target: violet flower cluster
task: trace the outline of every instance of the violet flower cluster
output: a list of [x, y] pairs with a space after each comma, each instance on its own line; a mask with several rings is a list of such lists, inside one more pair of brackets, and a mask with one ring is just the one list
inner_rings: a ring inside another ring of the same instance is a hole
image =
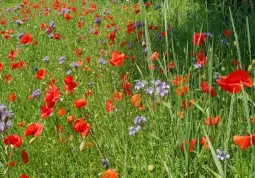
[[135, 125], [130, 127], [129, 130], [129, 135], [132, 136], [136, 134], [147, 121], [147, 119], [143, 116], [136, 116], [134, 120]]
[[14, 116], [13, 112], [6, 107], [6, 105], [2, 104], [0, 104], [0, 134], [2, 134], [2, 133], [7, 131], [12, 125], [12, 121]]
[[159, 80], [154, 80], [150, 82], [151, 85], [146, 87], [147, 84], [148, 83], [142, 80], [140, 80], [136, 82], [135, 86], [135, 90], [138, 90], [136, 91], [143, 89], [145, 92], [146, 93], [153, 97], [156, 96], [160, 96], [158, 97], [162, 98], [168, 95], [170, 87], [166, 82], [163, 82]]
[[230, 157], [229, 153], [226, 151], [221, 150], [223, 149], [217, 149], [216, 151], [217, 155], [216, 155], [218, 159], [222, 161], [226, 159], [229, 159]]

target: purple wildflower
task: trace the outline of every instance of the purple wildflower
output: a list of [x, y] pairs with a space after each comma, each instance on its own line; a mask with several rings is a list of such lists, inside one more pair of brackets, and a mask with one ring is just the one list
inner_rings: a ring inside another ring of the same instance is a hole
[[12, 125], [12, 120], [14, 116], [13, 112], [6, 107], [6, 105], [2, 104], [0, 104], [0, 134], [8, 130]]
[[138, 90], [143, 89], [147, 83], [145, 81], [141, 80], [140, 80], [138, 81], [137, 81], [135, 85], [135, 89]]
[[95, 19], [94, 22], [95, 23], [98, 25], [100, 25], [102, 20], [99, 16], [98, 18]]
[[23, 21], [18, 19], [18, 20], [15, 21], [17, 25], [22, 25], [24, 22]]
[[147, 119], [143, 116], [136, 116], [134, 120], [134, 122], [136, 125], [140, 125], [141, 127], [145, 122], [146, 124]]
[[107, 169], [108, 169], [109, 165], [109, 163], [108, 159], [102, 158], [101, 161], [103, 165], [104, 168]]
[[69, 65], [74, 68], [77, 68], [81, 65], [76, 62], [73, 62]]
[[49, 62], [49, 58], [50, 57], [46, 56], [41, 60], [44, 60], [42, 61], [46, 63]]
[[226, 44], [228, 43], [228, 39], [223, 39], [222, 38], [221, 43]]
[[53, 21], [52, 20], [49, 24], [49, 26], [53, 28], [53, 30], [56, 26], [55, 22]]
[[98, 61], [99, 63], [104, 65], [108, 63], [107, 62], [105, 59], [101, 58], [99, 58]]
[[203, 67], [202, 66], [201, 64], [197, 63], [195, 63], [194, 66], [196, 69], [199, 68]]
[[129, 135], [132, 136], [136, 134], [136, 133], [142, 128], [138, 125], [134, 126], [131, 126], [129, 129]]
[[41, 93], [41, 90], [39, 89], [35, 89], [37, 90], [33, 91], [32, 96], [32, 98], [39, 98]]
[[134, 42], [130, 42], [128, 45], [129, 50], [131, 48], [133, 48], [134, 44]]
[[63, 64], [65, 62], [66, 58], [62, 56], [60, 57], [59, 57], [58, 61], [59, 59], [59, 64]]
[[223, 149], [217, 149], [216, 151], [217, 155], [216, 155], [219, 160], [223, 161], [225, 159], [229, 159], [230, 157], [229, 153], [226, 151], [221, 150]]
[[70, 75], [72, 72], [72, 70], [68, 70], [66, 73], [66, 75]]
[[162, 82], [157, 85], [155, 94], [161, 96], [159, 97], [163, 97], [167, 95], [168, 93], [169, 87], [170, 89], [169, 85], [165, 82]]
[[154, 89], [151, 87], [147, 88], [146, 87], [145, 91], [147, 94], [152, 95], [154, 93]]

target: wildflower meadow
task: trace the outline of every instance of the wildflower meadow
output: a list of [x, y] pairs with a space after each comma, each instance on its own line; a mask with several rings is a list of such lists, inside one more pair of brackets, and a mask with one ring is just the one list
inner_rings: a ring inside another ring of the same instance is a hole
[[0, 178], [162, 178], [255, 178], [255, 22], [255, 1], [248, 0], [119, 0], [0, 0], [0, 162]]

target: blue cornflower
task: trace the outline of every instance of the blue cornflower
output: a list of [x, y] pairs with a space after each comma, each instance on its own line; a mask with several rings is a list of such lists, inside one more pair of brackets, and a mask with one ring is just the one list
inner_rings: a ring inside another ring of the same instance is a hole
[[228, 39], [223, 39], [222, 38], [221, 43], [226, 44], [228, 43]]
[[131, 48], [133, 48], [134, 44], [134, 42], [130, 42], [128, 45], [129, 50]]
[[102, 158], [101, 161], [103, 165], [104, 168], [107, 169], [108, 169], [109, 165], [109, 163], [108, 159]]

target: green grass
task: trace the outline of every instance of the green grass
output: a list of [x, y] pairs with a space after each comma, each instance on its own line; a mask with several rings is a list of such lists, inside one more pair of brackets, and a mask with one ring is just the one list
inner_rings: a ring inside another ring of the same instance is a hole
[[[6, 26], [0, 25], [0, 31], [14, 29], [9, 40], [4, 39], [4, 34], [0, 39], [0, 62], [4, 64], [4, 68], [0, 73], [0, 101], [13, 111], [15, 115], [12, 127], [6, 132], [1, 134], [2, 139], [11, 134], [17, 134], [23, 138], [22, 147], [14, 149], [6, 146], [1, 141], [0, 168], [2, 177], [18, 177], [24, 172], [30, 177], [73, 177], [78, 178], [89, 177], [93, 178], [105, 171], [101, 159], [106, 157], [109, 161], [109, 167], [117, 170], [120, 177], [140, 178], [159, 177], [165, 178], [186, 177], [196, 178], [211, 177], [252, 177], [255, 170], [254, 157], [254, 147], [250, 147], [246, 150], [242, 150], [233, 143], [233, 135], [245, 135], [255, 133], [253, 124], [248, 120], [255, 116], [254, 110], [255, 102], [254, 87], [245, 89], [238, 94], [232, 95], [221, 89], [213, 77], [215, 72], [219, 72], [220, 76], [225, 76], [237, 68], [231, 65], [233, 60], [238, 59], [239, 65], [244, 64], [246, 70], [254, 58], [254, 16], [249, 15], [245, 18], [243, 6], [233, 11], [227, 8], [219, 10], [216, 4], [206, 7], [203, 3], [185, 0], [181, 3], [177, 1], [151, 1], [152, 6], [147, 8], [141, 5], [140, 12], [135, 15], [132, 2], [120, 2], [116, 3], [96, 1], [97, 5], [97, 12], [79, 16], [83, 11], [80, 1], [70, 2], [66, 1], [67, 6], [77, 6], [77, 13], [72, 12], [73, 18], [68, 22], [52, 8], [53, 1], [47, 0], [45, 4], [52, 9], [49, 15], [45, 16], [37, 9], [29, 7], [31, 14], [23, 16], [20, 11], [0, 12], [7, 21]], [[44, 98], [50, 81], [52, 77], [56, 80], [56, 86], [61, 90], [61, 101], [56, 103], [53, 114], [45, 120], [41, 119], [40, 107], [44, 105]], [[135, 82], [140, 79], [149, 82], [159, 79], [170, 85], [169, 94], [163, 98], [157, 97], [151, 97], [144, 91], [135, 91]], [[67, 121], [69, 115], [73, 115], [77, 118], [84, 118], [91, 126], [91, 131], [88, 137], [82, 138]], [[145, 109], [141, 111], [131, 103], [131, 96], [125, 96], [121, 79], [123, 73], [128, 73], [128, 81], [132, 86], [132, 94], [140, 94]], [[176, 76], [189, 74], [192, 76], [187, 82], [190, 91], [184, 96], [176, 96], [176, 87], [171, 82]], [[28, 124], [40, 121], [43, 125], [43, 132], [39, 138], [25, 137], [24, 132]], [[192, 35], [196, 32], [208, 32], [212, 33], [203, 47], [196, 47], [191, 43]], [[64, 90], [64, 78], [68, 70], [72, 70], [72, 77], [79, 83], [72, 95]], [[122, 67], [112, 67], [109, 63], [112, 53], [116, 49], [128, 56]], [[135, 136], [129, 136], [129, 128], [133, 125], [135, 116], [145, 116], [148, 120]], [[117, 91], [123, 92], [123, 100], [113, 102], [117, 109], [107, 114], [105, 107], [106, 100], [111, 99], [112, 93]], [[44, 30], [39, 30], [42, 22], [48, 26], [52, 20], [56, 25], [55, 33], [61, 34], [60, 40], [50, 39]], [[11, 70], [11, 60], [7, 58], [10, 51], [16, 49], [20, 51], [14, 61], [24, 60], [27, 66], [20, 69]], [[197, 54], [202, 48], [207, 57], [206, 65], [198, 69], [194, 69], [196, 55], [190, 56], [191, 51]], [[20, 45], [17, 37], [19, 33], [31, 33], [38, 44]], [[215, 88], [216, 97], [212, 97], [201, 92], [200, 87], [201, 81], [206, 81]], [[96, 14], [101, 15], [104, 9], [108, 9], [114, 20], [102, 16], [101, 26], [96, 27], [94, 22]], [[145, 23], [132, 34], [127, 34], [127, 27], [128, 21], [134, 23], [138, 21]], [[204, 120], [210, 116], [220, 116], [219, 125], [211, 127], [204, 125]], [[230, 153], [230, 158], [222, 161], [217, 158], [215, 151], [220, 148]], [[74, 108], [73, 101], [80, 98], [86, 98], [87, 106], [81, 109]], [[40, 81], [35, 78], [36, 72], [35, 67], [39, 69], [45, 68], [47, 72], [46, 77]], [[188, 106], [187, 110], [182, 110], [182, 103], [184, 99], [188, 100], [195, 99], [194, 106]], [[115, 43], [111, 45], [106, 36], [113, 32], [114, 28], [118, 29], [115, 39]], [[24, 148], [28, 154], [30, 160], [26, 165], [22, 164], [21, 152]], [[36, 88], [41, 90], [41, 96], [37, 99], [29, 100], [28, 98]], [[233, 34], [227, 37], [229, 43], [222, 43], [223, 33], [227, 29], [233, 30]], [[176, 69], [171, 69], [162, 74], [159, 70], [164, 70], [170, 61], [175, 61]], [[12, 7], [18, 3], [13, 0], [0, 3], [0, 7]], [[29, 20], [20, 26], [16, 24], [13, 18], [21, 19], [27, 16]], [[208, 150], [201, 146], [200, 140], [204, 135], [209, 145]], [[160, 59], [154, 63], [151, 59], [153, 52], [160, 52]], [[83, 63], [82, 67], [72, 68], [70, 64], [81, 59]], [[192, 152], [189, 152], [189, 139], [195, 139], [196, 143]], [[57, 111], [64, 106], [67, 112], [63, 117], [58, 116]], [[5, 74], [11, 74], [13, 78], [9, 84], [5, 83], [4, 78]], [[14, 102], [8, 102], [8, 98], [11, 93], [16, 93], [17, 97]], [[81, 48], [83, 54], [78, 57], [72, 52], [77, 48]], [[66, 56], [65, 64], [60, 65], [57, 59], [61, 56]], [[255, 70], [254, 64], [249, 73], [254, 82]], [[152, 24], [158, 26], [158, 30], [150, 30], [146, 27]], [[167, 31], [166, 36], [158, 40], [158, 34], [163, 31]], [[80, 29], [76, 28], [78, 21], [84, 21], [84, 26]], [[17, 161], [17, 166], [11, 167], [5, 165], [12, 161]], [[142, 41], [146, 42], [147, 55], [143, 53]], [[98, 62], [98, 58], [104, 58], [108, 63], [103, 65]], [[91, 28], [99, 31], [99, 36], [89, 32]], [[83, 94], [88, 90], [92, 90], [93, 94], [87, 97]], [[143, 34], [137, 43], [135, 39], [142, 30]], [[180, 147], [184, 140], [187, 140], [183, 152]], [[42, 61], [45, 56], [49, 56], [49, 64]], [[157, 65], [155, 70], [147, 70], [153, 64]], [[19, 127], [17, 123], [26, 122], [25, 127]], [[182, 120], [177, 113], [183, 112], [185, 116]], [[62, 128], [62, 133], [55, 130], [60, 124]], [[115, 23], [113, 27], [107, 29], [106, 25]], [[153, 165], [154, 169], [149, 172], [148, 165]], [[127, 45], [119, 47], [123, 41], [127, 41]], [[88, 55], [91, 60], [89, 64], [85, 59]], [[99, 42], [103, 39], [107, 41], [105, 45]], [[134, 43], [132, 48], [128, 47], [130, 41]], [[155, 10], [156, 5], [161, 5], [161, 9]], [[168, 51], [172, 52], [170, 56], [164, 54]], [[89, 66], [90, 70], [84, 70], [84, 66]], [[221, 20], [224, 12], [226, 20]], [[123, 5], [130, 9], [124, 11]], [[170, 25], [174, 30], [168, 30]], [[129, 60], [132, 55], [135, 60]]]

